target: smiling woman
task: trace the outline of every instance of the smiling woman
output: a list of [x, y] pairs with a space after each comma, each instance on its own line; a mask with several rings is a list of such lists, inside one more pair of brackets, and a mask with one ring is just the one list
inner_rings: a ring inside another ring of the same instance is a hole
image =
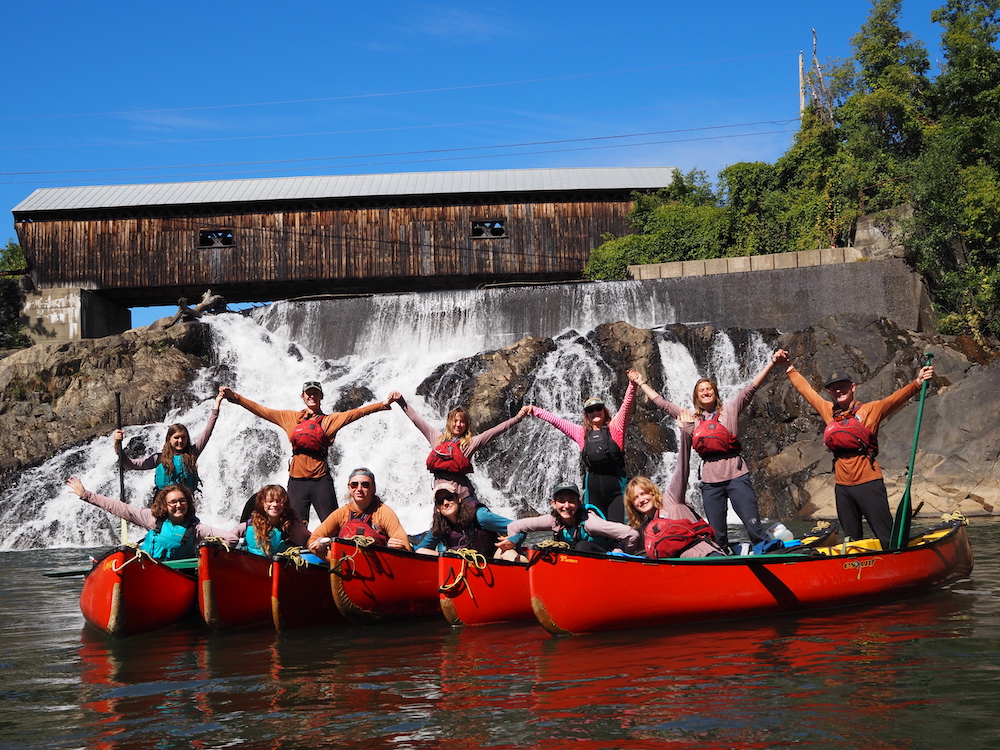
[[86, 502], [98, 506], [119, 517], [149, 530], [140, 547], [156, 559], [183, 559], [196, 557], [196, 545], [208, 537], [221, 537], [228, 544], [235, 545], [238, 539], [234, 533], [201, 523], [196, 515], [195, 501], [190, 489], [183, 485], [176, 484], [165, 487], [158, 492], [150, 508], [139, 508], [115, 499], [93, 493], [85, 489], [80, 479], [74, 476], [67, 481], [68, 489]]

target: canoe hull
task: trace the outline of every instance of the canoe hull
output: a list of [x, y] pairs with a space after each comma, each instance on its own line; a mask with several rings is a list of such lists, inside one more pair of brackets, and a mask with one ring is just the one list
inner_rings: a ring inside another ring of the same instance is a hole
[[329, 568], [324, 564], [310, 564], [300, 567], [287, 560], [275, 560], [272, 564], [272, 591], [271, 596], [272, 618], [276, 631], [330, 624], [344, 624], [346, 621], [334, 604], [330, 582]]
[[109, 552], [97, 562], [85, 578], [80, 599], [81, 611], [88, 625], [112, 638], [123, 638], [163, 629], [195, 615], [197, 583], [193, 576], [153, 560], [130, 547], [119, 547]]
[[640, 560], [620, 557], [531, 551], [529, 579], [532, 607], [537, 618], [551, 633], [564, 634], [751, 617], [850, 605], [915, 594], [969, 576], [974, 562], [964, 526], [958, 523], [940, 531], [933, 540], [898, 551], [798, 558], [788, 555], [678, 560]]
[[440, 615], [437, 562], [435, 557], [379, 546], [357, 547], [353, 541], [334, 539], [329, 552], [330, 570], [329, 582], [336, 607], [348, 621], [365, 624], [414, 617], [431, 617]]
[[528, 569], [527, 564], [502, 560], [489, 560], [482, 570], [458, 556], [446, 554], [438, 558], [438, 576], [440, 607], [446, 618], [452, 625], [480, 625], [533, 619], [534, 615], [531, 606]]
[[225, 546], [214, 542], [205, 542], [199, 548], [198, 595], [198, 606], [206, 625], [216, 630], [271, 623], [272, 619], [271, 596], [271, 559], [242, 550], [227, 550]]

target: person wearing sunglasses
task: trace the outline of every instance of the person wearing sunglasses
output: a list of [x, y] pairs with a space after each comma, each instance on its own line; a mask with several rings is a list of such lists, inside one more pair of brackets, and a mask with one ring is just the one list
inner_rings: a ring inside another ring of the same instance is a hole
[[923, 382], [933, 377], [933, 366], [919, 368], [916, 378], [884, 399], [861, 403], [855, 397], [857, 386], [853, 376], [845, 370], [835, 370], [824, 383], [831, 400], [825, 400], [793, 366], [785, 353], [782, 362], [789, 380], [799, 393], [822, 417], [825, 424], [824, 443], [834, 454], [835, 496], [838, 518], [846, 536], [853, 540], [861, 540], [864, 535], [863, 519], [867, 520], [872, 532], [879, 540], [884, 551], [890, 548], [893, 522], [882, 472], [876, 460], [878, 449], [877, 436], [880, 423], [919, 393]]
[[488, 557], [505, 557], [515, 559], [516, 553], [503, 554], [497, 547], [500, 537], [505, 536], [511, 520], [493, 513], [485, 505], [473, 498], [463, 498], [460, 494], [460, 486], [455, 482], [440, 480], [434, 490], [434, 508], [430, 530], [426, 533], [414, 551], [421, 554], [436, 555], [446, 550], [473, 549]]
[[[764, 368], [730, 400], [723, 402], [715, 381], [709, 378], [701, 378], [694, 384], [693, 399], [695, 424], [692, 440], [693, 448], [702, 460], [699, 475], [705, 515], [715, 533], [716, 542], [724, 549], [728, 549], [727, 511], [729, 503], [743, 523], [752, 544], [767, 540], [766, 530], [761, 522], [757, 498], [748, 469], [741, 452], [739, 418], [776, 364], [786, 353], [780, 349], [774, 352]], [[639, 373], [629, 372], [629, 378], [635, 377], [639, 386], [656, 407], [676, 418], [681, 414], [681, 407], [660, 396]]]
[[625, 515], [623, 498], [626, 481], [624, 455], [625, 433], [634, 409], [636, 383], [630, 379], [619, 411], [612, 417], [603, 400], [597, 397], [588, 398], [584, 403], [582, 426], [556, 416], [538, 406], [530, 406], [531, 414], [547, 422], [563, 433], [579, 446], [587, 470], [584, 479], [584, 504], [595, 508], [605, 519], [619, 523], [624, 523]]
[[292, 445], [292, 456], [289, 467], [288, 493], [291, 507], [302, 521], [308, 523], [311, 505], [316, 511], [318, 520], [325, 519], [339, 506], [328, 463], [328, 451], [340, 429], [356, 420], [373, 413], [390, 409], [392, 403], [402, 397], [396, 392], [391, 392], [385, 400], [342, 412], [324, 413], [321, 404], [324, 395], [322, 385], [317, 381], [308, 381], [302, 385], [301, 398], [305, 408], [298, 410], [278, 410], [262, 406], [223, 386], [219, 390], [220, 395], [227, 400], [237, 404], [259, 417], [275, 424], [286, 433]]
[[404, 413], [424, 436], [432, 447], [425, 464], [433, 476], [433, 493], [436, 498], [437, 489], [445, 483], [458, 485], [457, 491], [462, 499], [475, 498], [475, 489], [469, 476], [474, 471], [471, 461], [472, 455], [492, 440], [521, 422], [530, 412], [530, 407], [525, 406], [513, 417], [479, 434], [475, 432], [468, 411], [463, 407], [456, 407], [448, 413], [443, 431], [436, 429], [425, 421], [403, 397], [398, 402]]
[[394, 511], [383, 503], [376, 493], [376, 484], [373, 471], [362, 467], [353, 470], [348, 479], [349, 502], [337, 508], [312, 532], [307, 545], [310, 550], [322, 557], [326, 557], [331, 537], [349, 538], [355, 536], [369, 536], [385, 546], [413, 551], [409, 539]]

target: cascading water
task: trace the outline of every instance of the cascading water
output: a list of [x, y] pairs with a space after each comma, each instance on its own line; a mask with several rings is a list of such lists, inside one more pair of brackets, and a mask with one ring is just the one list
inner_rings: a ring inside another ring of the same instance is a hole
[[[535, 370], [524, 400], [576, 422], [581, 419], [583, 398], [602, 395], [613, 413], [623, 394], [610, 392], [617, 375], [585, 334], [601, 323], [623, 320], [639, 328], [655, 328], [674, 321], [668, 300], [634, 299], [621, 284], [595, 284], [523, 289], [451, 292], [277, 304], [256, 310], [252, 317], [225, 315], [209, 318], [217, 361], [190, 387], [197, 405], [169, 414], [163, 423], [126, 428], [126, 450], [145, 455], [161, 448], [168, 424], [184, 422], [196, 438], [207, 420], [218, 385], [228, 385], [246, 397], [273, 408], [298, 409], [301, 384], [312, 379], [323, 382], [328, 411], [343, 393], [367, 389], [374, 401], [397, 389], [431, 424], [443, 425], [445, 417], [416, 394], [418, 386], [441, 365], [512, 344], [525, 335], [554, 336], [556, 345]], [[21, 476], [8, 489], [7, 502], [0, 514], [0, 549], [102, 546], [117, 542], [119, 520], [67, 493], [64, 481], [77, 474], [88, 489], [115, 497], [120, 493], [111, 436], [63, 452]], [[423, 463], [430, 447], [397, 407], [356, 421], [340, 431], [330, 455], [338, 497], [343, 501], [348, 471], [363, 465], [375, 471], [380, 496], [396, 510], [409, 533], [424, 531], [430, 522], [430, 480]], [[204, 522], [223, 527], [234, 525], [248, 496], [265, 483], [285, 483], [290, 450], [285, 437], [276, 427], [225, 401], [215, 431], [198, 464], [202, 483], [197, 513]], [[547, 490], [560, 480], [581, 481], [579, 451], [574, 444], [541, 420], [528, 418], [476, 455], [474, 479], [481, 499], [499, 514], [513, 515], [526, 505], [545, 512]], [[761, 335], [752, 335], [739, 356], [729, 335], [717, 332], [707, 354], [695, 352], [719, 384], [722, 396], [729, 399], [765, 363], [769, 352]], [[666, 331], [655, 332], [664, 377], [663, 396], [686, 405], [699, 374], [696, 357]], [[134, 504], [147, 504], [152, 494], [153, 472], [126, 472], [126, 498]], [[653, 481], [666, 484], [677, 457], [667, 452], [654, 464]], [[694, 466], [687, 500], [700, 508]], [[133, 542], [145, 531], [129, 529]]]

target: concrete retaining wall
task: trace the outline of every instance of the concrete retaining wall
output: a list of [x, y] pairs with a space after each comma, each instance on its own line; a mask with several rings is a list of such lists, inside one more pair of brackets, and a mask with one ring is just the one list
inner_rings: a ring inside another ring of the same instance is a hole
[[26, 293], [20, 320], [28, 336], [36, 343], [45, 343], [77, 340], [87, 338], [96, 338], [119, 333], [131, 327], [131, 313], [129, 309], [107, 300], [87, 290], [78, 288], [59, 288]]

